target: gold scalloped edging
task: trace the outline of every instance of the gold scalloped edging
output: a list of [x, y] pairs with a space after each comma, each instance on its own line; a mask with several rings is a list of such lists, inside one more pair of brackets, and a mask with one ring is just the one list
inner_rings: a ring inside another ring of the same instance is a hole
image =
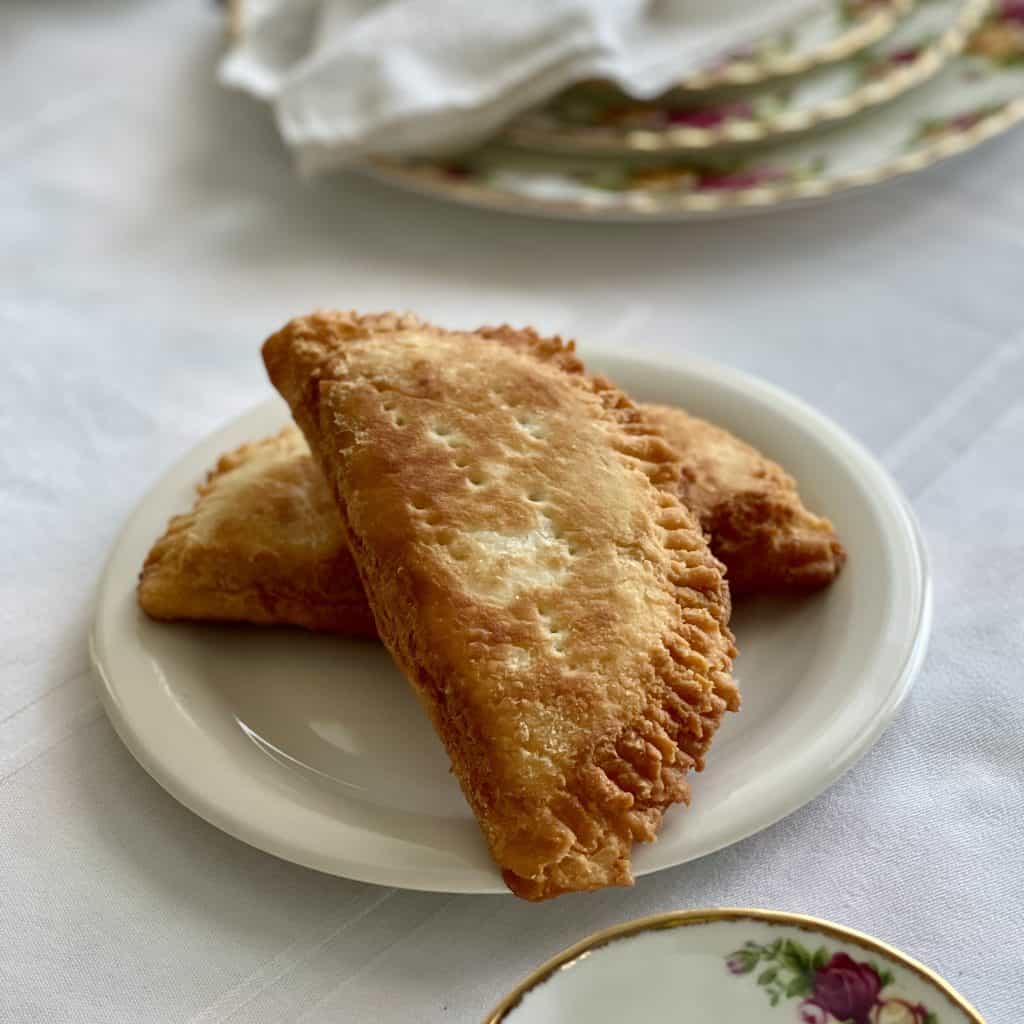
[[501, 134], [499, 141], [539, 151], [596, 155], [601, 154], [678, 154], [766, 141], [803, 132], [851, 117], [894, 99], [931, 78], [949, 61], [960, 54], [990, 8], [990, 0], [965, 0], [951, 25], [933, 42], [908, 63], [891, 68], [884, 79], [865, 83], [845, 96], [824, 103], [810, 110], [781, 112], [765, 118], [727, 123], [714, 128], [681, 127], [655, 131], [637, 129], [621, 132], [589, 128], [578, 130], [555, 128], [548, 130], [512, 125]]
[[602, 930], [563, 951], [537, 968], [494, 1008], [484, 1020], [482, 1024], [502, 1024], [519, 1005], [526, 994], [559, 971], [570, 966], [586, 954], [611, 942], [647, 931], [663, 930], [726, 921], [753, 921], [786, 926], [823, 935], [883, 956], [896, 963], [940, 992], [974, 1024], [986, 1024], [980, 1013], [937, 973], [891, 945], [859, 931], [806, 915], [777, 911], [748, 908], [714, 908], [705, 910], [674, 911], [640, 919]]
[[876, 42], [893, 30], [897, 23], [909, 14], [918, 0], [894, 0], [888, 7], [853, 23], [849, 28], [816, 49], [801, 53], [778, 54], [752, 59], [737, 59], [717, 68], [695, 73], [681, 82], [679, 88], [689, 91], [702, 91], [725, 86], [759, 84], [772, 79], [802, 74], [811, 70], [846, 59]]
[[415, 167], [378, 159], [362, 166], [364, 170], [386, 182], [404, 185], [422, 193], [497, 210], [609, 221], [712, 217], [751, 210], [763, 210], [825, 198], [914, 173], [967, 151], [1009, 129], [1024, 119], [1024, 96], [1007, 102], [1002, 108], [967, 129], [939, 139], [872, 168], [835, 177], [753, 187], [732, 192], [686, 193], [671, 196], [639, 191], [625, 194], [614, 206], [588, 196], [575, 200], [547, 200], [506, 192], [467, 182], [453, 182], [431, 165]]

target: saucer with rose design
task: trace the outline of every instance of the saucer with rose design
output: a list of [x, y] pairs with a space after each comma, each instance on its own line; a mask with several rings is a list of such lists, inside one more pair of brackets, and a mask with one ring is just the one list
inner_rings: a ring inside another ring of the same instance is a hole
[[985, 1024], [981, 1015], [938, 974], [888, 944], [848, 928], [803, 915], [756, 909], [709, 909], [669, 913], [624, 924], [593, 935], [544, 964], [499, 1003], [484, 1024], [610, 1024], [628, 1020], [634, 1024], [718, 1024], [745, 1021], [773, 1024]]

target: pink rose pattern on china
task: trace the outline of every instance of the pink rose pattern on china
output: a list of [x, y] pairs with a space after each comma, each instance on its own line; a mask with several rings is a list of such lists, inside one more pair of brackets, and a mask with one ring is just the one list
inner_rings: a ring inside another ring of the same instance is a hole
[[[586, 187], [611, 192], [641, 191], [658, 193], [737, 192], [764, 186], [795, 184], [821, 176], [826, 167], [825, 159], [821, 158], [787, 166], [758, 163], [738, 158], [729, 158], [703, 164], [682, 161], [643, 167], [613, 165], [603, 170], [574, 173], [566, 171], [566, 178]], [[453, 160], [435, 165], [437, 173], [453, 183], [486, 184], [491, 180], [487, 169], [476, 165], [471, 159]]]
[[974, 128], [988, 117], [999, 113], [1001, 108], [997, 105], [990, 105], [944, 118], [930, 119], [922, 123], [918, 131], [911, 139], [911, 143], [936, 141], [942, 137], [960, 134], [968, 131]]
[[935, 40], [927, 39], [914, 44], [877, 54], [869, 54], [861, 58], [861, 79], [865, 81], [877, 80], [885, 77], [895, 68], [911, 65], [919, 59], [924, 51]]
[[788, 166], [763, 163], [737, 157], [729, 157], [703, 163], [686, 161], [655, 165], [650, 167], [621, 168], [621, 173], [602, 178], [592, 176], [583, 181], [586, 185], [611, 190], [640, 190], [654, 192], [735, 192], [765, 186], [795, 184], [821, 175], [825, 168], [824, 160], [808, 161]]
[[629, 97], [607, 85], [596, 84], [588, 86], [578, 86], [562, 94], [545, 107], [526, 116], [523, 123], [548, 130], [572, 129], [597, 129], [607, 131], [660, 131], [681, 127], [711, 130], [736, 121], [751, 121], [768, 116], [784, 108], [788, 100], [788, 91], [780, 90], [752, 99], [745, 98], [717, 99], [707, 102], [685, 102], [671, 92], [655, 100], [639, 100]]
[[893, 974], [872, 962], [856, 960], [846, 952], [835, 952], [830, 957], [824, 945], [812, 952], [796, 941], [788, 938], [765, 944], [750, 942], [727, 956], [726, 967], [731, 974], [738, 976], [756, 973], [756, 983], [764, 989], [772, 1007], [784, 999], [801, 999], [796, 1008], [796, 1019], [802, 1024], [939, 1024], [937, 1016], [921, 1003], [913, 1003], [888, 990], [893, 986]]
[[838, 1020], [851, 1021], [855, 1024], [868, 1024], [868, 1016], [878, 1001], [878, 996], [882, 986], [881, 979], [875, 969], [866, 963], [858, 963], [845, 953], [835, 953], [829, 961], [814, 973], [812, 994], [805, 1000], [805, 1004], [815, 1006]]

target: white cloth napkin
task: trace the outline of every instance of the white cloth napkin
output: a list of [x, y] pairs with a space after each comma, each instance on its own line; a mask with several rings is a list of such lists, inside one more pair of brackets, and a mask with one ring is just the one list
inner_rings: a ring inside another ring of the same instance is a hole
[[612, 79], [636, 97], [650, 97], [673, 85], [680, 77], [768, 33], [784, 28], [819, 4], [814, 0], [553, 0], [530, 0], [518, 3], [484, 3], [474, 0], [259, 0], [250, 12], [242, 40], [221, 64], [221, 81], [273, 103], [280, 131], [305, 172], [322, 171], [366, 154], [415, 155], [459, 150], [487, 138], [516, 113], [541, 102], [571, 84], [589, 78]]

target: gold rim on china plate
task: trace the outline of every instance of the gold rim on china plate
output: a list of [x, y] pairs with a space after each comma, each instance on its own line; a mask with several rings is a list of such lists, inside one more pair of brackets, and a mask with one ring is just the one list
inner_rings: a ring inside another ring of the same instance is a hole
[[770, 117], [728, 123], [712, 128], [680, 127], [657, 131], [638, 129], [622, 132], [594, 129], [576, 132], [534, 128], [527, 121], [520, 125], [514, 123], [503, 131], [499, 140], [519, 147], [552, 152], [584, 154], [663, 154], [702, 151], [716, 147], [755, 143], [801, 133], [851, 117], [892, 100], [936, 75], [947, 62], [961, 53], [989, 10], [990, 0], [965, 0], [950, 25], [910, 62], [891, 68], [884, 79], [864, 83], [848, 94], [804, 111], [782, 111]]
[[808, 915], [780, 911], [751, 908], [713, 908], [668, 912], [635, 920], [599, 931], [559, 953], [537, 968], [508, 994], [484, 1019], [483, 1024], [501, 1024], [520, 1003], [525, 995], [563, 968], [572, 964], [584, 954], [623, 938], [647, 931], [655, 931], [725, 921], [753, 920], [771, 924], [786, 925], [835, 938], [868, 951], [886, 956], [938, 990], [974, 1024], [987, 1024], [979, 1012], [937, 973], [890, 944], [857, 930]]
[[613, 222], [696, 219], [769, 210], [809, 203], [913, 174], [968, 151], [1004, 133], [1024, 119], [1024, 96], [1006, 103], [1002, 108], [955, 135], [945, 136], [877, 166], [839, 176], [742, 189], [735, 192], [687, 193], [671, 196], [638, 191], [625, 195], [621, 204], [612, 208], [586, 197], [570, 200], [541, 199], [466, 182], [451, 182], [430, 165], [417, 167], [377, 158], [362, 168], [378, 179], [391, 184], [401, 184], [417, 192], [474, 206], [509, 212]]
[[773, 79], [799, 75], [823, 66], [844, 60], [884, 37], [915, 7], [917, 0], [894, 0], [890, 4], [865, 18], [857, 19], [849, 28], [818, 48], [801, 53], [768, 55], [758, 58], [733, 60], [719, 67], [691, 74], [679, 86], [689, 91], [701, 91], [727, 86], [760, 84]]

